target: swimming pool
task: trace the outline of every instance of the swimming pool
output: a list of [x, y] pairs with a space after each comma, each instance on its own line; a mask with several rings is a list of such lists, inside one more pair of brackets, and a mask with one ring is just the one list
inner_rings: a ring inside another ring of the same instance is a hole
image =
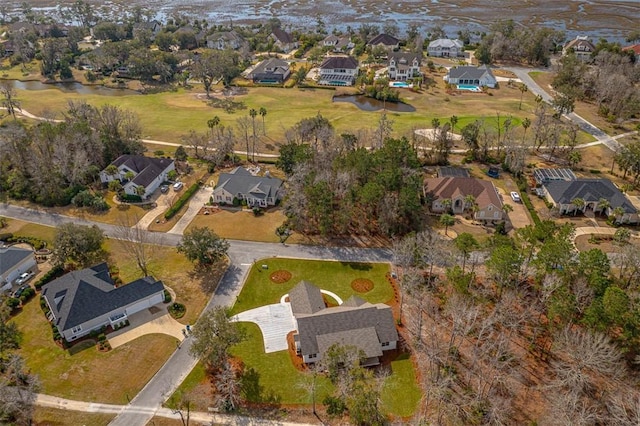
[[460, 84], [458, 84], [457, 87], [458, 90], [463, 90], [475, 92], [480, 92], [482, 91], [480, 87], [476, 85]]
[[389, 83], [389, 87], [400, 88], [407, 88], [412, 87], [412, 86], [405, 82], [401, 81], [394, 81]]

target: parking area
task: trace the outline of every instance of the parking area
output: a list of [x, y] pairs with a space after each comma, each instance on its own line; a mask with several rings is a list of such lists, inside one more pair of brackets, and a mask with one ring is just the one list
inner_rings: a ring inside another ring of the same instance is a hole
[[234, 316], [231, 319], [243, 322], [252, 322], [257, 324], [262, 332], [264, 343], [265, 353], [269, 353], [288, 349], [287, 335], [296, 329], [294, 319], [289, 302], [280, 302], [282, 303], [267, 305], [246, 311]]

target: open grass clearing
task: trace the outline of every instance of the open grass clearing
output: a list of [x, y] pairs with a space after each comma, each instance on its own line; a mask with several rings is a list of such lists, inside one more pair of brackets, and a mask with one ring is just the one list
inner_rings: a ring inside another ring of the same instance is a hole
[[33, 426], [56, 426], [79, 425], [106, 426], [115, 418], [115, 414], [99, 413], [89, 413], [36, 406], [33, 421]]
[[1, 229], [0, 233], [12, 233], [15, 235], [32, 237], [36, 237], [46, 242], [48, 246], [52, 246], [55, 236], [56, 228], [23, 221], [17, 219], [7, 218], [8, 226]]
[[410, 358], [405, 355], [401, 355], [396, 360], [391, 362], [391, 373], [388, 378], [384, 382], [381, 395], [382, 405], [384, 411], [399, 417], [409, 417], [413, 415], [419, 404], [422, 394], [416, 380], [415, 372], [413, 364]]
[[[611, 235], [594, 234], [592, 239], [592, 235], [581, 235], [575, 238], [575, 242], [576, 248], [580, 251], [587, 251], [593, 249], [599, 249], [606, 253], [616, 253], [621, 251], [622, 247], [619, 245], [614, 243]], [[640, 240], [636, 238], [631, 238], [629, 242], [630, 244], [640, 250]]]
[[[232, 309], [232, 315], [267, 304], [278, 303], [281, 297], [302, 280], [308, 281], [322, 289], [332, 291], [344, 300], [355, 294], [351, 287], [351, 282], [358, 278], [370, 279], [374, 284], [374, 288], [370, 292], [357, 295], [372, 303], [389, 303], [394, 296], [392, 287], [386, 280], [386, 275], [389, 271], [389, 265], [381, 263], [350, 263], [330, 261], [321, 261], [275, 258], [261, 260], [252, 266], [245, 284]], [[271, 281], [270, 273], [278, 270], [285, 270], [291, 272], [292, 278], [285, 283], [277, 284]], [[261, 265], [266, 265], [269, 269], [263, 269]]]

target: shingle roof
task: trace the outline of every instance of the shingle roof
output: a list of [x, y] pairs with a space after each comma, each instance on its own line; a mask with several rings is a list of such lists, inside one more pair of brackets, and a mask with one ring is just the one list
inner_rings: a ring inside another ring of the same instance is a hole
[[464, 44], [461, 40], [457, 39], [438, 39], [431, 41], [428, 46], [428, 50], [430, 48], [436, 48], [440, 47], [449, 48], [456, 47], [460, 49], [464, 48]]
[[307, 281], [302, 281], [289, 292], [289, 298], [293, 314], [313, 314], [321, 310], [326, 308], [320, 289]]
[[[289, 63], [281, 59], [275, 58], [271, 58], [263, 61], [258, 64], [252, 71], [249, 76], [252, 77], [256, 75], [265, 74], [267, 73], [272, 74], [286, 74], [289, 70]], [[268, 68], [271, 71], [267, 71]]]
[[243, 40], [241, 36], [237, 33], [234, 31], [224, 31], [220, 32], [217, 32], [206, 37], [208, 38], [206, 38], [209, 42], [209, 40], [213, 41], [222, 40], [226, 41], [226, 42], [235, 40], [237, 41], [241, 41]]
[[564, 50], [573, 49], [577, 51], [588, 52], [594, 52], [595, 48], [594, 44], [585, 36], [577, 36], [576, 38], [570, 41], [564, 46]]
[[358, 69], [358, 61], [354, 58], [350, 56], [330, 56], [325, 59], [322, 63], [320, 67], [322, 69]]
[[371, 45], [377, 45], [394, 46], [398, 44], [399, 40], [396, 38], [390, 35], [386, 34], [379, 34], [370, 40], [368, 44]]
[[633, 51], [636, 55], [640, 55], [640, 44], [636, 44], [628, 46], [622, 48], [622, 51]]
[[405, 65], [408, 66], [412, 66], [413, 60], [417, 60], [419, 64], [421, 60], [421, 54], [413, 52], [393, 52], [388, 55], [389, 59], [389, 63], [393, 59], [396, 63], [397, 66]]
[[111, 163], [117, 167], [123, 166], [128, 168], [136, 174], [132, 182], [137, 185], [146, 187], [158, 177], [174, 160], [166, 158], [154, 158], [137, 155], [122, 155]]
[[280, 28], [277, 27], [273, 29], [272, 33], [275, 38], [279, 41], [284, 44], [288, 44], [294, 42], [294, 40], [292, 36], [288, 33]]
[[235, 196], [238, 194], [249, 194], [254, 198], [259, 199], [276, 198], [277, 192], [282, 185], [282, 180], [271, 177], [264, 177], [254, 176], [242, 167], [238, 167], [229, 173], [222, 173], [214, 190], [221, 188]]
[[622, 207], [626, 213], [632, 214], [637, 213], [636, 209], [622, 192], [608, 179], [578, 179], [573, 181], [551, 181], [543, 185], [545, 189], [555, 202], [559, 204], [571, 204], [572, 200], [577, 198], [582, 199], [586, 202], [597, 202], [601, 199], [606, 199], [609, 201], [611, 208]]
[[460, 167], [443, 166], [438, 168], [438, 177], [442, 178], [443, 177], [460, 177], [469, 178], [470, 176], [468, 170]]
[[443, 199], [452, 199], [456, 197], [464, 197], [471, 194], [474, 197], [479, 208], [483, 208], [490, 204], [501, 208], [503, 204], [498, 195], [492, 182], [474, 178], [456, 177], [440, 177], [438, 178], [431, 178], [425, 179], [426, 192], [433, 197], [434, 200]]
[[0, 275], [3, 275], [10, 270], [30, 256], [33, 256], [33, 252], [34, 251], [16, 247], [8, 247], [4, 248], [0, 248]]
[[100, 316], [131, 304], [163, 290], [163, 283], [151, 277], [142, 278], [120, 287], [115, 287], [114, 283], [110, 276], [107, 264], [102, 263], [93, 267], [71, 272], [43, 286], [42, 295], [46, 299], [55, 317], [54, 324], [62, 331], [70, 329]]
[[491, 70], [488, 66], [482, 66], [478, 67], [470, 66], [458, 66], [449, 70], [448, 77], [456, 79], [462, 79], [477, 80], [483, 77], [487, 72], [491, 77], [495, 78]]

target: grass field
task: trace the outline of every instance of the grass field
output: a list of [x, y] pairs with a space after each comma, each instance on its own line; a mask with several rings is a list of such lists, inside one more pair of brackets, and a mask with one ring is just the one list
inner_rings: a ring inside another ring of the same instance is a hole
[[110, 421], [114, 419], [115, 415], [111, 414], [97, 413], [88, 413], [50, 408], [40, 407], [36, 407], [33, 422], [33, 426], [56, 426], [79, 425], [104, 426], [108, 425]]
[[[374, 288], [366, 293], [357, 295], [372, 303], [387, 303], [394, 297], [393, 289], [386, 280], [385, 275], [389, 270], [389, 264], [346, 263], [329, 261], [313, 261], [273, 258], [264, 260], [252, 266], [245, 284], [232, 309], [233, 314], [264, 305], [278, 302], [282, 296], [302, 280], [307, 280], [323, 289], [334, 292], [344, 300], [356, 293], [350, 286], [351, 282], [357, 278], [370, 279], [374, 284]], [[286, 270], [292, 273], [292, 277], [287, 283], [277, 284], [270, 280], [270, 273], [278, 270]], [[268, 265], [268, 270], [262, 270], [261, 265]]]

